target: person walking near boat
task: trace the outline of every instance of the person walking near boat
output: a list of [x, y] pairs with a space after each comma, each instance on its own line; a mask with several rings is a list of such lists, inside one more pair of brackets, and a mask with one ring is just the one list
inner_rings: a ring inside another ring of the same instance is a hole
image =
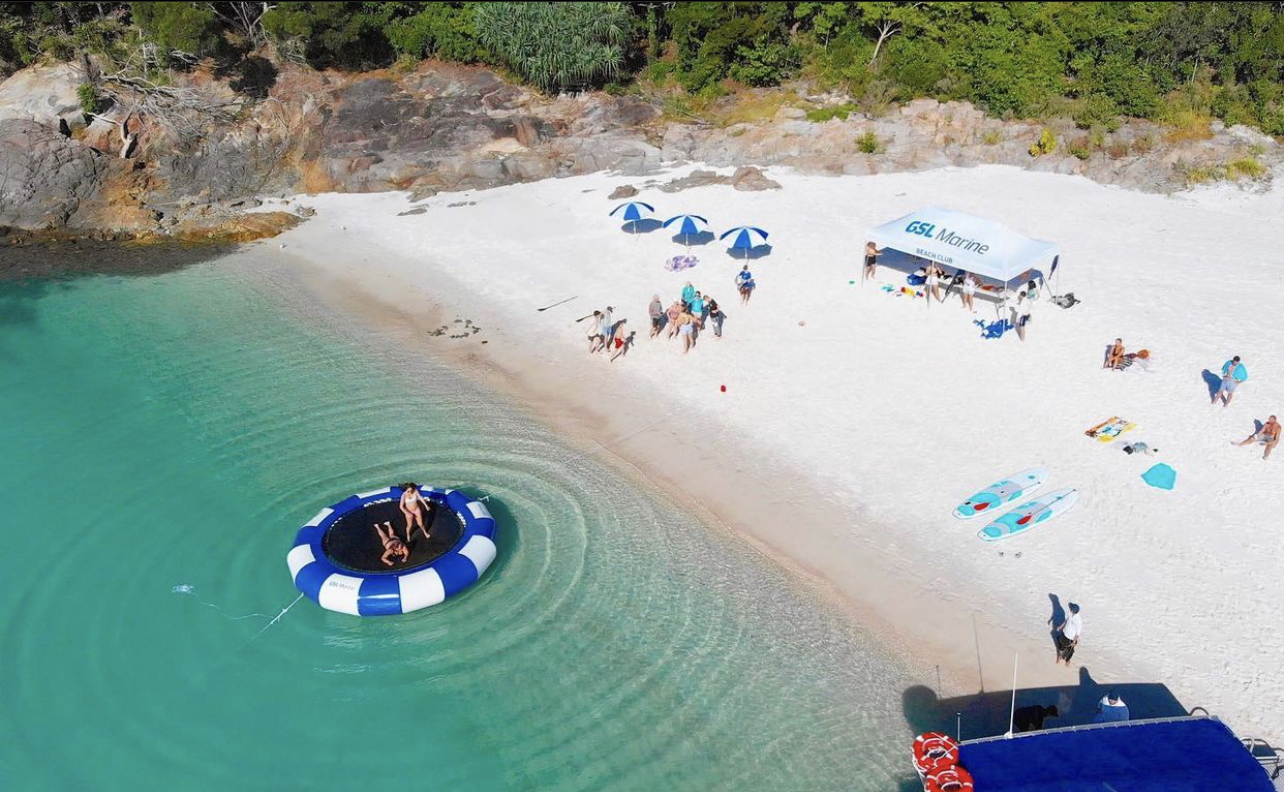
[[862, 283], [867, 280], [875, 279], [876, 273], [877, 260], [882, 251], [878, 249], [873, 241], [868, 241], [865, 247], [864, 264], [862, 272]]
[[661, 331], [665, 314], [665, 309], [658, 295], [654, 295], [648, 309], [649, 318], [651, 323], [650, 338], [655, 338]]
[[1068, 606], [1069, 612], [1062, 624], [1056, 626], [1057, 662], [1065, 661], [1068, 667], [1082, 633], [1082, 621], [1079, 614], [1080, 606], [1071, 602]]
[[1241, 447], [1255, 442], [1259, 442], [1264, 445], [1263, 460], [1268, 459], [1273, 449], [1279, 443], [1281, 434], [1281, 426], [1275, 415], [1270, 415], [1267, 422], [1258, 430], [1248, 436], [1245, 440], [1232, 444]]
[[1238, 386], [1247, 380], [1248, 376], [1246, 368], [1241, 361], [1240, 357], [1237, 355], [1225, 362], [1221, 370], [1222, 378], [1219, 389], [1212, 399], [1214, 405], [1220, 397], [1224, 407], [1228, 406]]

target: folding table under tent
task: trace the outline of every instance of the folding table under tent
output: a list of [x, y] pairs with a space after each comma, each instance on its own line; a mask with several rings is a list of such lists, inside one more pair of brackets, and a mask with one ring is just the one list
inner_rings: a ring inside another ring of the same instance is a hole
[[888, 248], [999, 282], [1004, 288], [1002, 299], [1005, 305], [1008, 284], [1045, 264], [1050, 264], [1049, 274], [1057, 268], [1059, 248], [1053, 243], [1024, 237], [998, 222], [957, 211], [929, 206], [872, 229], [867, 236], [880, 248]]

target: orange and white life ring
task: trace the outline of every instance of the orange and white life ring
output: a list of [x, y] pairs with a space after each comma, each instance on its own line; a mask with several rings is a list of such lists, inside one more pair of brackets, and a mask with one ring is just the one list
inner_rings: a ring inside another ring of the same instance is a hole
[[939, 767], [928, 773], [925, 780], [925, 792], [972, 792], [974, 785], [972, 777], [965, 769], [957, 765]]
[[913, 756], [915, 767], [921, 775], [925, 775], [938, 768], [955, 766], [959, 757], [959, 747], [957, 742], [946, 734], [935, 732], [929, 732], [918, 736], [915, 740], [913, 747]]

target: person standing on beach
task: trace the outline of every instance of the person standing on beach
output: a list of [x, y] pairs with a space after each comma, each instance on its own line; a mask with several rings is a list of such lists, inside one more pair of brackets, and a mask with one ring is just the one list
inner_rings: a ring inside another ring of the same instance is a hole
[[755, 282], [747, 264], [745, 264], [736, 278], [736, 282], [737, 288], [742, 300], [742, 304], [748, 304], [755, 286]]
[[668, 332], [668, 338], [673, 339], [678, 332], [678, 327], [677, 322], [682, 312], [682, 303], [676, 299], [669, 307], [666, 312]]
[[961, 285], [961, 298], [963, 306], [972, 313], [976, 313], [974, 305], [974, 297], [976, 290], [976, 283], [972, 275], [963, 272], [963, 279]]
[[1080, 606], [1071, 602], [1068, 606], [1069, 612], [1064, 622], [1056, 627], [1057, 664], [1064, 660], [1068, 667], [1082, 632], [1082, 622], [1079, 614]]
[[1221, 370], [1222, 378], [1219, 389], [1212, 399], [1213, 404], [1217, 403], [1218, 397], [1222, 399], [1224, 407], [1228, 406], [1238, 385], [1247, 380], [1248, 376], [1246, 368], [1242, 363], [1240, 357], [1237, 355], [1225, 362]]
[[1016, 327], [1017, 334], [1020, 340], [1024, 343], [1026, 332], [1026, 326], [1029, 322], [1031, 318], [1031, 312], [1033, 301], [1026, 298], [1026, 291], [1021, 291], [1018, 296], [1018, 303]]
[[938, 301], [942, 301], [939, 289], [939, 270], [934, 264], [930, 263], [926, 266], [925, 275], [925, 301], [929, 309], [934, 296]]
[[694, 298], [696, 293], [695, 289], [690, 281], [688, 281], [683, 288], [681, 294], [681, 301], [684, 306], [689, 306]]
[[593, 310], [591, 328], [588, 336], [589, 346], [589, 353], [593, 354], [598, 351], [599, 347], [605, 345], [605, 337], [602, 333], [602, 311], [598, 310]]
[[864, 265], [862, 273], [862, 283], [867, 280], [875, 279], [877, 260], [882, 251], [878, 249], [873, 241], [867, 241], [865, 248]]
[[663, 305], [658, 295], [654, 295], [648, 309], [649, 318], [651, 323], [650, 338], [654, 338], [658, 336], [661, 331], [665, 314]]
[[696, 318], [688, 308], [679, 317], [677, 321], [678, 333], [682, 340], [683, 350], [684, 354], [688, 353], [695, 343]]
[[707, 298], [706, 307], [708, 319], [711, 321], [715, 338], [722, 338], [722, 326], [725, 315], [721, 310], [717, 302], [712, 297]]
[[1264, 446], [1263, 460], [1268, 459], [1273, 449], [1279, 443], [1281, 435], [1281, 427], [1275, 415], [1270, 415], [1267, 422], [1262, 425], [1261, 429], [1249, 435], [1245, 440], [1231, 444], [1242, 447], [1254, 442], [1261, 442]]

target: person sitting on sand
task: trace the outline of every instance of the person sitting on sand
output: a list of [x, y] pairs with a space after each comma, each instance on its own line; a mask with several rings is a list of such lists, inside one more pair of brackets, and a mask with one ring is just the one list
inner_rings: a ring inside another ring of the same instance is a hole
[[1267, 422], [1260, 429], [1251, 434], [1244, 440], [1237, 443], [1232, 442], [1232, 445], [1243, 446], [1258, 442], [1264, 445], [1263, 460], [1268, 459], [1275, 446], [1279, 443], [1281, 435], [1281, 427], [1275, 415], [1270, 415]]
[[391, 522], [386, 521], [381, 524], [376, 523], [375, 527], [384, 550], [380, 561], [386, 566], [392, 566], [396, 563], [403, 563], [409, 558], [410, 552], [408, 546], [395, 535]]
[[1128, 707], [1121, 697], [1112, 689], [1098, 704], [1096, 713], [1092, 719], [1091, 723], [1102, 723], [1125, 722], [1129, 720], [1130, 715]]
[[677, 322], [682, 312], [682, 304], [680, 300], [675, 300], [669, 307], [666, 312], [668, 332], [668, 338], [673, 339], [678, 332]]
[[1118, 369], [1122, 369], [1125, 355], [1124, 346], [1121, 338], [1117, 338], [1108, 351], [1103, 368]]
[[413, 531], [416, 527], [423, 532], [425, 540], [430, 537], [427, 527], [430, 521], [426, 522], [427, 516], [430, 512], [431, 506], [419, 490], [418, 485], [412, 482], [407, 482], [399, 485], [403, 491], [399, 504], [401, 510], [406, 519], [406, 541], [409, 542]]
[[658, 295], [654, 295], [648, 309], [648, 312], [651, 323], [650, 337], [653, 338], [659, 335], [662, 328], [665, 314], [665, 309]]
[[882, 254], [882, 250], [878, 249], [873, 241], [867, 241], [865, 248], [865, 252], [864, 265], [862, 273], [862, 282], [876, 278], [876, 268], [878, 256]]
[[755, 283], [752, 275], [749, 269], [749, 265], [745, 264], [736, 278], [736, 285], [744, 305], [748, 303], [755, 287]]

